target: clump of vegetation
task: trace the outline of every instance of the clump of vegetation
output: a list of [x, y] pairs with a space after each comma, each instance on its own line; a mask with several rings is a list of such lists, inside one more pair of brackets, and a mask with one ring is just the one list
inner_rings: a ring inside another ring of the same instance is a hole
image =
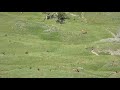
[[32, 67], [29, 68], [32, 69]]
[[57, 18], [57, 13], [55, 12], [46, 12], [42, 13], [47, 15], [45, 16], [44, 21], [47, 20], [55, 18]]
[[7, 34], [4, 35], [7, 36]]
[[38, 68], [37, 70], [39, 71], [41, 69]]
[[30, 52], [26, 51], [25, 54], [28, 54]]
[[62, 24], [66, 23], [65, 22], [65, 19], [69, 19], [69, 18], [65, 12], [47, 12], [49, 13], [46, 12], [42, 14], [47, 14], [44, 20], [46, 20], [53, 19], [53, 18], [57, 19], [56, 22]]
[[7, 53], [3, 52], [1, 53], [4, 55]]
[[65, 21], [65, 19], [69, 19], [68, 18], [65, 12], [58, 12], [57, 21], [55, 21], [61, 24], [63, 24]]

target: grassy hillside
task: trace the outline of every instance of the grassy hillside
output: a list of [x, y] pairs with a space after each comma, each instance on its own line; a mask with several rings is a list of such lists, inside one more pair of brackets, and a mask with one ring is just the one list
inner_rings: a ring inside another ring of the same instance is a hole
[[[77, 16], [73, 16], [67, 13], [70, 19], [66, 20], [64, 24], [56, 23], [54, 19], [48, 20], [43, 21], [46, 14], [39, 12], [22, 12], [24, 13], [16, 12], [0, 12], [0, 77], [3, 78], [27, 78], [25, 77], [32, 78], [54, 78], [52, 77], [63, 78], [112, 78], [110, 77], [119, 78], [120, 76], [120, 55], [112, 55], [100, 52], [98, 56], [90, 52], [92, 47], [97, 51], [101, 51], [109, 49], [116, 50], [120, 50], [120, 42], [100, 42], [100, 40], [114, 37], [105, 29], [109, 29], [111, 32], [116, 33], [120, 26], [120, 13], [110, 12], [85, 12], [86, 23], [81, 17], [81, 13], [75, 12], [70, 12]], [[82, 30], [86, 31], [88, 33], [83, 35]]]

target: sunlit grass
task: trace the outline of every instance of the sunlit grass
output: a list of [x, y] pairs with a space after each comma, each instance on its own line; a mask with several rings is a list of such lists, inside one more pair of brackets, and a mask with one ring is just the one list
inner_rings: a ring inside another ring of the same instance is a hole
[[[24, 11], [22, 15], [20, 12], [4, 12], [6, 13], [1, 12], [0, 15], [0, 77], [3, 78], [26, 78], [24, 77], [33, 78], [50, 78], [55, 77], [62, 78], [60, 77], [67, 78], [67, 77], [74, 78], [89, 78], [87, 77], [96, 78], [114, 77], [115, 78], [120, 77], [119, 73], [120, 69], [120, 56], [114, 56], [101, 54], [100, 56], [93, 55], [90, 51], [92, 46], [93, 47], [100, 49], [112, 48], [113, 50], [119, 49], [119, 43], [100, 43], [99, 41], [102, 39], [112, 37], [111, 34], [104, 30], [107, 28], [111, 28], [109, 29], [113, 32], [116, 32], [119, 26], [119, 21], [114, 21], [112, 22], [111, 16], [108, 17], [101, 14], [96, 14], [96, 16], [95, 17], [91, 17], [95, 13], [87, 13], [86, 19], [87, 18], [89, 22], [87, 23], [82, 22], [79, 19], [75, 20], [71, 19], [66, 21], [65, 24], [59, 24], [54, 21], [56, 20], [47, 20], [43, 22], [44, 16], [45, 15], [39, 12], [28, 12], [30, 13], [25, 12]], [[113, 14], [116, 17], [118, 17], [120, 13], [107, 13], [111, 15]], [[81, 30], [86, 30], [88, 34], [83, 34], [82, 35]], [[101, 17], [102, 21], [98, 21]], [[96, 19], [97, 15], [99, 18]], [[114, 18], [113, 15], [112, 18]]]

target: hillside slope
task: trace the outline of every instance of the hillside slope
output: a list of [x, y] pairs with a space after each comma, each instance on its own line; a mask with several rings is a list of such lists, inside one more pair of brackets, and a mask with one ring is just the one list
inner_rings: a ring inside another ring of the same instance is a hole
[[[104, 13], [88, 12], [85, 13], [86, 22], [80, 17], [81, 13], [73, 12], [67, 13], [70, 19], [66, 20], [64, 24], [56, 23], [54, 19], [48, 20], [43, 21], [45, 17], [45, 14], [38, 12], [22, 12], [24, 13], [16, 12], [0, 12], [0, 78], [24, 78], [28, 77], [29, 78], [51, 78], [53, 77], [64, 78], [107, 78], [111, 77], [118, 78], [120, 77], [120, 55], [111, 55], [109, 52], [105, 53], [106, 50], [114, 50], [112, 51], [120, 50], [120, 42], [99, 42], [103, 39], [109, 38], [113, 38], [112, 34], [108, 32], [110, 31], [116, 34], [119, 28], [120, 21], [119, 16], [120, 18], [120, 13], [108, 12]], [[92, 48], [100, 56], [91, 53]]]

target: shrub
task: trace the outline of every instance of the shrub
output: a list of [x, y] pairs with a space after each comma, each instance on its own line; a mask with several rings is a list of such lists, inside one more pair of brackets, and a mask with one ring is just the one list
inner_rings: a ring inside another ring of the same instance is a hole
[[66, 21], [64, 20], [68, 18], [65, 12], [58, 12], [57, 21], [55, 21], [61, 24], [62, 24]]

